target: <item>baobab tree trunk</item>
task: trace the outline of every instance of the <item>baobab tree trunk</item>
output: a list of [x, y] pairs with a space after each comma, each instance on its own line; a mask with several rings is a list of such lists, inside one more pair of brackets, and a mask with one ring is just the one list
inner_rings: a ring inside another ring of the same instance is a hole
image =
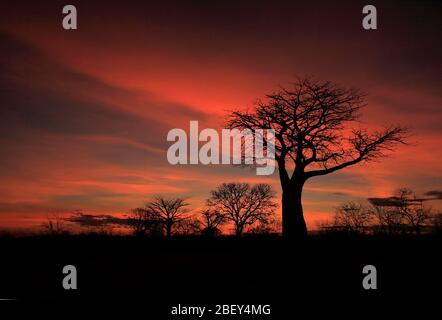
[[236, 231], [235, 233], [237, 237], [241, 237], [243, 232], [243, 226], [239, 225], [236, 226]]
[[307, 229], [303, 213], [303, 209], [301, 200], [302, 196], [303, 183], [290, 183], [286, 186], [284, 186], [282, 196], [282, 214], [283, 236], [284, 238], [293, 239], [304, 239], [307, 235]]
[[168, 221], [166, 223], [166, 237], [169, 238], [171, 237], [172, 223]]

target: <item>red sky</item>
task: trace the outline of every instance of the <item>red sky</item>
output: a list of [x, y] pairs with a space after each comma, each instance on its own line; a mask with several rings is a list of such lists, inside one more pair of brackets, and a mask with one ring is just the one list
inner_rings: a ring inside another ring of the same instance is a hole
[[[433, 8], [436, 3], [378, 5], [379, 30], [366, 32], [361, 26], [363, 3], [246, 1], [170, 1], [162, 5], [147, 1], [107, 1], [101, 4], [75, 0], [78, 11], [78, 31], [64, 31], [61, 26], [63, 1], [28, 4], [6, 1], [1, 8], [4, 18], [0, 23], [1, 67], [0, 190], [0, 227], [38, 227], [47, 214], [70, 212], [77, 209], [90, 213], [125, 213], [156, 194], [189, 196], [193, 208], [200, 208], [211, 189], [223, 181], [270, 182], [280, 194], [277, 176], [257, 177], [255, 171], [228, 166], [170, 166], [166, 158], [167, 147], [166, 134], [171, 128], [187, 128], [190, 120], [199, 120], [201, 127], [222, 128], [226, 110], [252, 105], [255, 100], [292, 81], [296, 75], [310, 75], [348, 87], [357, 87], [367, 93], [367, 106], [364, 113], [364, 122], [369, 128], [398, 123], [411, 127], [414, 134], [412, 145], [401, 148], [392, 156], [377, 163], [362, 165], [308, 182], [304, 194], [305, 215], [310, 228], [315, 228], [315, 222], [328, 217], [339, 202], [391, 195], [398, 187], [408, 186], [421, 196], [429, 191], [442, 191], [441, 106], [441, 41], [440, 11]], [[439, 199], [430, 203], [437, 208], [442, 207]]]

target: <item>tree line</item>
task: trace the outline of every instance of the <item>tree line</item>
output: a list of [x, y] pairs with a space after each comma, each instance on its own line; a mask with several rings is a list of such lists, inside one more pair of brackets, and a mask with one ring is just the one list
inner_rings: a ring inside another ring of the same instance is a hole
[[156, 196], [142, 207], [132, 209], [126, 223], [136, 235], [164, 235], [169, 238], [172, 234], [198, 234], [213, 236], [220, 234], [223, 226], [230, 223], [234, 228], [236, 237], [242, 236], [246, 230], [253, 232], [268, 229], [274, 220], [274, 211], [277, 206], [274, 202], [275, 193], [269, 184], [251, 185], [247, 183], [223, 183], [210, 192], [210, 196], [206, 201], [206, 206], [199, 212], [198, 216], [189, 215], [190, 210], [187, 199], [178, 197], [172, 198], [167, 198], [160, 196]]
[[[123, 218], [107, 215], [84, 214], [80, 211], [69, 217], [63, 219], [58, 216], [50, 217], [44, 225], [49, 234], [58, 235], [67, 233], [65, 222], [75, 223], [81, 227], [91, 228], [101, 234], [109, 234], [112, 227], [116, 226], [129, 229], [134, 236], [164, 236], [169, 238], [174, 235], [199, 235], [212, 237], [221, 235], [230, 225], [238, 238], [246, 233], [259, 234], [280, 233], [279, 221], [276, 217], [275, 211], [278, 206], [274, 201], [275, 193], [269, 184], [263, 184], [251, 185], [247, 183], [223, 183], [211, 191], [204, 207], [196, 212], [191, 210], [188, 198], [180, 197], [173, 197], [155, 196], [141, 207], [131, 209], [127, 216]], [[440, 233], [442, 229], [442, 213], [435, 212], [426, 202], [440, 198], [422, 197], [417, 197], [413, 191], [407, 188], [402, 188], [397, 190], [393, 196], [384, 198], [368, 198], [366, 202], [349, 201], [341, 204], [336, 208], [334, 217], [330, 220], [318, 224], [318, 232], [323, 233], [336, 233], [371, 234], [380, 233], [392, 235], [405, 234], [417, 234], [432, 232]]]
[[363, 234], [366, 233], [385, 233], [390, 235], [399, 234], [414, 234], [418, 235], [431, 230], [438, 232], [442, 230], [442, 213], [434, 213], [432, 208], [426, 205], [426, 202], [434, 199], [430, 198], [417, 197], [411, 189], [407, 188], [400, 188], [393, 196], [385, 198], [368, 198], [368, 204], [360, 203], [352, 201], [344, 203], [337, 207], [335, 213], [333, 220], [319, 224], [320, 230], [327, 232], [342, 232]]

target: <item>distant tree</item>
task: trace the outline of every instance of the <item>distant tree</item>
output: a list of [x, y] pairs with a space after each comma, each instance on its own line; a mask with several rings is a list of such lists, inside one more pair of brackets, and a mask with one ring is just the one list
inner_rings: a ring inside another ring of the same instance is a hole
[[252, 187], [246, 183], [224, 183], [211, 192], [211, 196], [207, 202], [208, 206], [225, 217], [225, 219], [233, 222], [235, 226], [235, 232], [237, 236], [242, 236], [245, 226], [250, 226], [257, 222], [266, 223], [274, 212], [276, 205], [273, 201], [274, 195], [270, 185], [266, 184], [258, 184]]
[[381, 232], [386, 232], [389, 234], [394, 234], [404, 229], [402, 228], [403, 222], [403, 218], [394, 207], [385, 206], [377, 204], [372, 202], [373, 207], [372, 208], [372, 214], [376, 217], [377, 221], [377, 225], [379, 226]]
[[335, 231], [336, 229], [334, 225], [334, 220], [324, 219], [326, 220], [316, 221], [315, 223], [317, 230], [323, 233], [325, 232], [327, 233], [331, 231]]
[[178, 198], [168, 198], [157, 196], [152, 200], [145, 204], [145, 210], [150, 214], [158, 218], [162, 223], [165, 229], [167, 237], [170, 237], [173, 231], [173, 227], [179, 222], [183, 220], [189, 218], [185, 215], [190, 211], [187, 207], [190, 203], [187, 203], [185, 199], [177, 197]]
[[425, 207], [424, 204], [425, 199], [417, 198], [411, 189], [406, 188], [402, 188], [397, 191], [397, 202], [396, 206], [399, 212], [403, 217], [407, 223], [412, 229], [416, 234], [420, 234], [423, 227], [430, 218], [430, 214], [431, 210], [429, 207]]
[[[282, 204], [283, 236], [288, 237], [304, 237], [307, 233], [302, 204], [302, 193], [305, 182], [311, 178], [329, 174], [361, 162], [366, 162], [384, 157], [387, 151], [391, 151], [399, 144], [404, 143], [407, 136], [407, 130], [398, 126], [388, 127], [383, 130], [370, 133], [365, 129], [353, 126], [360, 119], [360, 112], [364, 104], [364, 95], [355, 89], [346, 89], [332, 83], [317, 81], [308, 77], [300, 79], [290, 87], [282, 88], [277, 92], [267, 95], [265, 100], [257, 102], [253, 109], [244, 111], [238, 110], [230, 113], [227, 123], [228, 128], [248, 129], [254, 132], [258, 129], [274, 129], [276, 142], [275, 153], [282, 190]], [[268, 142], [264, 141], [265, 147]]]
[[247, 229], [246, 231], [248, 234], [259, 235], [271, 234], [275, 234], [277, 233], [276, 224], [274, 220], [275, 219], [270, 219], [267, 221], [263, 222], [259, 222], [256, 224]]
[[180, 221], [176, 223], [176, 233], [182, 235], [199, 235], [202, 231], [202, 225], [201, 221], [195, 218], [188, 218]]
[[436, 233], [442, 233], [442, 213], [438, 213], [433, 216], [432, 221], [433, 231]]
[[418, 198], [409, 188], [402, 188], [398, 190], [394, 196], [386, 198], [368, 198], [374, 208], [374, 212], [378, 219], [380, 226], [387, 229], [389, 233], [411, 231], [417, 234], [420, 234], [423, 227], [429, 220], [431, 216], [431, 208], [424, 206], [424, 202], [429, 199], [423, 198]]
[[365, 207], [360, 203], [350, 201], [341, 205], [337, 207], [334, 220], [331, 227], [336, 229], [343, 230], [349, 232], [360, 233], [364, 233], [371, 224], [373, 217], [372, 213]]
[[160, 215], [157, 214], [157, 212], [143, 208], [134, 208], [130, 212], [126, 221], [126, 225], [132, 228], [134, 234], [139, 236], [150, 235], [157, 235], [162, 234], [163, 224]]
[[50, 235], [59, 235], [68, 234], [69, 232], [66, 226], [63, 218], [58, 215], [54, 214], [54, 215], [47, 216], [47, 220], [43, 225], [43, 226]]
[[217, 211], [210, 208], [207, 208], [202, 210], [201, 214], [203, 218], [202, 219], [202, 224], [203, 228], [202, 230], [202, 234], [206, 236], [213, 236], [217, 235], [221, 233], [220, 226], [226, 223], [227, 220], [224, 215]]

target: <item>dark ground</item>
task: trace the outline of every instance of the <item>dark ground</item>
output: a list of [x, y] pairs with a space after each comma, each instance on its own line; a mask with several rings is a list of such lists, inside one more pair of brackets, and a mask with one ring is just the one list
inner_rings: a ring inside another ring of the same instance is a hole
[[[14, 298], [19, 302], [50, 302], [55, 299], [59, 303], [82, 302], [105, 306], [123, 302], [135, 302], [136, 308], [144, 308], [146, 317], [156, 312], [166, 319], [171, 307], [178, 304], [209, 305], [228, 303], [239, 304], [271, 304], [273, 317], [298, 310], [314, 312], [323, 307], [346, 311], [346, 304], [356, 302], [362, 305], [376, 305], [401, 300], [400, 309], [412, 302], [418, 308], [427, 308], [433, 299], [440, 300], [441, 270], [440, 248], [442, 237], [434, 235], [410, 236], [372, 236], [360, 237], [344, 235], [310, 236], [304, 243], [290, 244], [275, 236], [258, 236], [239, 239], [227, 237], [208, 239], [198, 237], [156, 238], [143, 238], [116, 236], [80, 235], [76, 236], [64, 236], [4, 237], [0, 238], [1, 257], [0, 276], [0, 298]], [[378, 290], [363, 290], [362, 285], [362, 267], [367, 264], [376, 265], [378, 277]], [[78, 290], [64, 290], [62, 286], [62, 267], [69, 264], [76, 266], [78, 274]], [[232, 316], [217, 319], [237, 319]], [[183, 318], [168, 319], [195, 319], [188, 316]], [[156, 316], [151, 319], [163, 319]], [[255, 316], [248, 319], [259, 319]]]

